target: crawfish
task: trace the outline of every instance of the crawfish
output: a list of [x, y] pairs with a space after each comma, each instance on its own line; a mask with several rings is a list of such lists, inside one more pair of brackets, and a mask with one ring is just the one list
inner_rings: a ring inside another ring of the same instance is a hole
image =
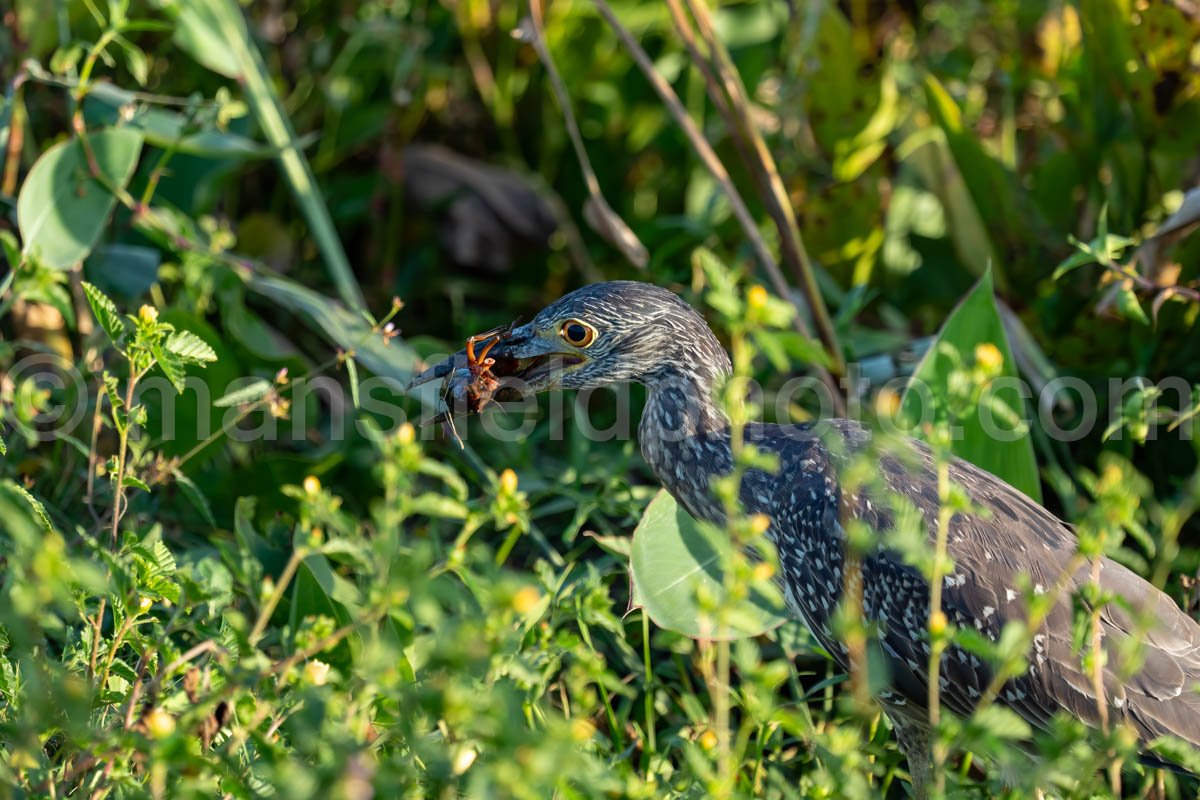
[[511, 335], [512, 324], [468, 337], [466, 341], [466, 365], [452, 369], [443, 379], [442, 398], [447, 409], [434, 419], [443, 422], [447, 430], [461, 446], [462, 441], [457, 432], [454, 421], [454, 413], [463, 410], [470, 414], [481, 413], [494, 399], [495, 394], [501, 386], [501, 378], [491, 370], [496, 361], [488, 355], [493, 347]]

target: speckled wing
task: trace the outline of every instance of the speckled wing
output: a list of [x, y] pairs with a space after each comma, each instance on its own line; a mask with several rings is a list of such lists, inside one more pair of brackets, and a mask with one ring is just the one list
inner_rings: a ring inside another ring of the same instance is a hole
[[[1015, 488], [971, 464], [954, 459], [949, 474], [986, 513], [954, 516], [946, 543], [956, 569], [944, 578], [942, 604], [949, 621], [960, 628], [971, 627], [995, 642], [1006, 623], [1029, 618], [1022, 585], [1038, 593], [1050, 592], [1063, 580], [1065, 588], [1033, 642], [1028, 673], [1005, 684], [997, 698], [1037, 728], [1046, 729], [1057, 710], [1064, 710], [1093, 725], [1099, 725], [1100, 711], [1093, 682], [1072, 642], [1075, 590], [1090, 579], [1091, 565], [1073, 560], [1077, 542], [1070, 528]], [[841, 595], [843, 555], [828, 548], [828, 533], [851, 515], [884, 532], [893, 525], [891, 505], [877, 493], [843, 497], [835, 475], [843, 460], [836, 450], [863, 452], [871, 435], [854, 422], [824, 423], [824, 439], [811, 428], [762, 426], [748, 432], [748, 439], [782, 456], [771, 504], [762, 504], [743, 490], [746, 505], [773, 505], [775, 534], [789, 600], [827, 650], [844, 663], [846, 650], [830, 635], [829, 614]], [[1109, 603], [1099, 616], [1108, 663], [1101, 678], [1108, 719], [1129, 721], [1144, 741], [1170, 734], [1200, 746], [1200, 626], [1157, 589], [1118, 563], [1105, 559], [1098, 574], [1101, 586], [1128, 604]], [[890, 688], [880, 699], [921, 718], [927, 705], [929, 588], [923, 576], [894, 552], [882, 549], [862, 560], [863, 612], [881, 628], [879, 642], [888, 663]], [[878, 471], [885, 493], [898, 493], [920, 513], [928, 530], [936, 530], [939, 504], [936, 475], [928, 447], [912, 441], [917, 458], [910, 463], [887, 455], [879, 456]], [[940, 699], [946, 708], [962, 716], [970, 713], [994, 677], [991, 665], [965, 649], [950, 647], [940, 662]], [[1120, 666], [1130, 637], [1141, 634], [1143, 664], [1124, 682]], [[1140, 612], [1154, 624], [1148, 632], [1136, 624]]]

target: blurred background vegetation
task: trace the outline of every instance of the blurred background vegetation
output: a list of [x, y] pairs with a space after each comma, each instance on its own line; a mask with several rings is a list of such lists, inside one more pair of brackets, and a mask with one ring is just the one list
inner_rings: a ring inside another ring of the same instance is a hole
[[[1097, 393], [1100, 421], [1078, 442], [1055, 441], [1035, 422], [1036, 490], [1068, 522], [1108, 509], [1129, 540], [1108, 539], [1109, 550], [1193, 609], [1200, 561], [1194, 441], [1173, 431], [1195, 399], [1152, 387], [1169, 376], [1200, 384], [1197, 283], [1200, 164], [1200, 10], [1191, 0], [736, 2], [711, 7], [637, 2], [304, 2], [15, 0], [0, 31], [0, 232], [8, 265], [0, 284], [0, 436], [0, 783], [31, 794], [381, 796], [904, 796], [903, 765], [883, 721], [843, 705], [839, 673], [794, 624], [732, 645], [733, 687], [714, 680], [715, 649], [626, 614], [628, 537], [654, 491], [633, 441], [589, 442], [573, 424], [500, 443], [465, 421], [466, 450], [356, 408], [360, 375], [394, 378], [392, 397], [416, 421], [420, 405], [398, 391], [419, 357], [456, 350], [465, 335], [529, 315], [575, 285], [626, 277], [669, 285], [703, 309], [758, 283], [800, 310], [797, 320], [824, 337], [773, 332], [754, 368], [766, 387], [844, 358], [876, 382], [909, 372], [946, 316], [990, 267], [1016, 364], [1036, 391], [1057, 376], [1076, 376]], [[1064, 798], [1115, 792], [1095, 770], [1114, 756], [1068, 724], [1039, 740], [1040, 767], [1014, 762], [999, 741], [1023, 732], [967, 725], [962, 743], [1014, 769], [955, 767], [952, 790], [986, 797], [1055, 785]], [[162, 396], [132, 394], [142, 371], [203, 375], [212, 397], [180, 396], [174, 431], [163, 429]], [[84, 386], [47, 390], [16, 368], [34, 353], [54, 354], [82, 370]], [[353, 402], [291, 403], [288, 376], [333, 374]], [[1126, 792], [1191, 796], [1195, 783], [1130, 766]], [[51, 443], [32, 435], [41, 410], [77, 400], [87, 413]], [[216, 435], [232, 407], [245, 427], [277, 424], [289, 434], [271, 442]], [[679, 127], [678, 111], [690, 118], [730, 177], [722, 186]], [[1045, 413], [1070, 430], [1088, 410], [1065, 394]], [[694, 264], [700, 246], [734, 267], [726, 287]], [[673, 113], [636, 62], [640, 50], [681, 102]], [[192, 367], [177, 359], [167, 326], [199, 336]], [[714, 702], [732, 692], [735, 737], [714, 731]], [[92, 285], [138, 321], [107, 324]], [[590, 404], [598, 427], [618, 413], [608, 397]]]

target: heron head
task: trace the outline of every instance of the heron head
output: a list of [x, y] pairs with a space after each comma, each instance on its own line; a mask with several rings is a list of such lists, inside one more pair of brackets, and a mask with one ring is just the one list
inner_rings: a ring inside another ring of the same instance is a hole
[[532, 321], [516, 328], [490, 352], [496, 360], [496, 375], [521, 381], [524, 393], [539, 393], [557, 388], [586, 389], [622, 382], [654, 383], [657, 379], [683, 371], [703, 374], [728, 372], [728, 358], [702, 317], [675, 294], [652, 284], [629, 281], [614, 281], [589, 285], [565, 295], [539, 312]]

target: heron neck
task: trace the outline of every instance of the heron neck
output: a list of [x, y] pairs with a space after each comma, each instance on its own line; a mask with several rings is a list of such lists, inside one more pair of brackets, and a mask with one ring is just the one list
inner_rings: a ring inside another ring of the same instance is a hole
[[705, 362], [709, 367], [690, 372], [674, 367], [662, 370], [645, 381], [649, 391], [646, 405], [639, 427], [639, 442], [643, 457], [665, 488], [694, 516], [719, 524], [723, 521], [724, 512], [708, 490], [713, 478], [728, 473], [732, 465], [728, 418], [715, 399], [714, 394], [721, 380], [729, 371], [729, 362], [722, 351], [718, 360]]

